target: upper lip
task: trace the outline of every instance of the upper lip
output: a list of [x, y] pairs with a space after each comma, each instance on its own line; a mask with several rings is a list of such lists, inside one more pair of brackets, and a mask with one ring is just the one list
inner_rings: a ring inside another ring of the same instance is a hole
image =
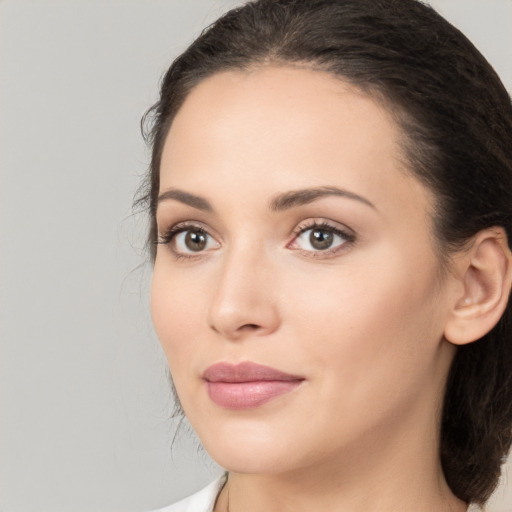
[[286, 373], [276, 369], [266, 366], [251, 362], [244, 362], [237, 364], [222, 362], [209, 367], [202, 373], [202, 378], [209, 382], [218, 382], [237, 383], [246, 382], [269, 381], [293, 381], [304, 380], [304, 377], [299, 376]]

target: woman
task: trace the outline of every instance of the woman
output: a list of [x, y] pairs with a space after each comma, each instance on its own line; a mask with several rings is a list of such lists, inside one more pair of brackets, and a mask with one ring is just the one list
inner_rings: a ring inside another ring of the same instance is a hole
[[491, 67], [465, 37], [430, 8], [414, 0], [260, 0], [229, 12], [205, 31], [172, 65], [163, 80], [160, 101], [152, 108], [152, 162], [143, 198], [149, 206], [154, 264], [152, 311], [155, 328], [167, 356], [180, 404], [209, 454], [228, 472], [204, 491], [164, 511], [239, 512], [286, 510], [458, 512], [480, 509], [496, 486], [502, 461], [510, 446], [512, 425], [511, 344], [508, 300], [512, 279], [512, 259], [508, 244], [512, 234], [512, 108], [509, 96]]

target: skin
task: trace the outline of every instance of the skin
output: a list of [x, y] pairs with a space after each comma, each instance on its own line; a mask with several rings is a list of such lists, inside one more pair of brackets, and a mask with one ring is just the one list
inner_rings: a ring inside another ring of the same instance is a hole
[[[443, 477], [438, 454], [439, 418], [444, 384], [456, 347], [442, 335], [452, 318], [454, 300], [465, 290], [456, 274], [443, 274], [433, 241], [431, 212], [433, 203], [431, 193], [404, 168], [398, 129], [382, 105], [329, 74], [306, 69], [267, 66], [248, 72], [223, 72], [204, 80], [191, 91], [172, 124], [162, 155], [160, 194], [168, 193], [157, 208], [157, 224], [162, 237], [170, 227], [189, 222], [208, 233], [204, 250], [192, 252], [184, 242], [186, 232], [158, 246], [152, 288], [152, 312], [155, 329], [165, 351], [182, 407], [210, 455], [231, 474], [214, 510], [232, 512], [329, 510], [335, 512], [463, 511], [468, 507], [451, 493]], [[229, 410], [211, 402], [201, 373], [213, 363], [251, 361], [304, 377], [304, 382], [294, 390], [252, 410]], [[364, 198], [330, 195], [276, 212], [269, 208], [269, 202], [281, 193], [319, 187], [336, 187]], [[308, 227], [315, 220], [349, 233], [347, 238], [336, 236], [330, 250], [319, 250], [310, 244]], [[179, 189], [210, 202], [211, 211], [199, 207], [170, 192]]]

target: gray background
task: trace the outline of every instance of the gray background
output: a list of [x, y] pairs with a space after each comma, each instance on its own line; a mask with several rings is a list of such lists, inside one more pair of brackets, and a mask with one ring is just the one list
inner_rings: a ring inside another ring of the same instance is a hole
[[[131, 215], [131, 200], [150, 157], [139, 133], [139, 118], [156, 97], [158, 80], [170, 62], [207, 23], [238, 2], [225, 0], [4, 0], [0, 2], [0, 403], [0, 512], [143, 511], [172, 502], [206, 484], [218, 471], [188, 435], [181, 436], [170, 449], [173, 437], [172, 406], [167, 380], [166, 364], [151, 327], [148, 306], [149, 268], [141, 252], [145, 230], [144, 218]], [[432, 3], [476, 42], [512, 91], [512, 0], [440, 0]], [[497, 490], [493, 511], [512, 511], [512, 468], [509, 464], [505, 475], [511, 482]]]

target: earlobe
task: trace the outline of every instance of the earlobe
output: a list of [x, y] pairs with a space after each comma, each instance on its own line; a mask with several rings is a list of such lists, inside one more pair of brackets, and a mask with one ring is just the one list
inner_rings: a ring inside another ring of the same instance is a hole
[[455, 261], [459, 283], [458, 291], [454, 299], [445, 328], [444, 335], [446, 340], [457, 345], [463, 345], [480, 339], [496, 325], [504, 312], [509, 298], [512, 280], [512, 255], [507, 243], [507, 237], [502, 227], [483, 230], [476, 235], [469, 250], [465, 250]]

